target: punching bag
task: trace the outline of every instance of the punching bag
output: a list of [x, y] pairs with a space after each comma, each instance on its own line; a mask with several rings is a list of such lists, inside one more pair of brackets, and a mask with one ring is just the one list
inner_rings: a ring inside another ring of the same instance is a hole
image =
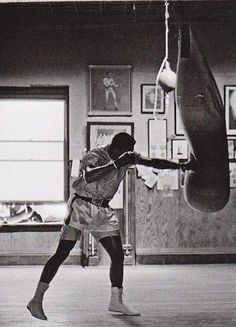
[[161, 87], [163, 90], [163, 91], [167, 93], [172, 91], [175, 89], [176, 85], [176, 76], [175, 72], [173, 72], [170, 68], [166, 68], [160, 73], [159, 77], [158, 82]]
[[200, 52], [195, 38], [188, 25], [184, 25], [180, 30], [179, 46], [177, 70], [176, 100], [179, 114], [190, 149], [192, 158], [196, 160], [197, 171], [189, 171], [185, 172], [184, 193], [185, 199], [192, 208], [205, 212], [216, 212], [220, 210], [227, 204], [230, 192], [229, 181], [229, 173], [228, 150], [225, 117], [225, 110], [215, 81], [206, 61]]

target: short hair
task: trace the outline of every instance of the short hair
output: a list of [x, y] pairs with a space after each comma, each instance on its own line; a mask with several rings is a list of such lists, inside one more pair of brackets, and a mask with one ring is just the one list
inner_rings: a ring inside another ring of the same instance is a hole
[[121, 148], [125, 145], [129, 145], [134, 146], [136, 142], [134, 138], [129, 134], [125, 132], [121, 132], [117, 134], [112, 138], [111, 145], [112, 147]]

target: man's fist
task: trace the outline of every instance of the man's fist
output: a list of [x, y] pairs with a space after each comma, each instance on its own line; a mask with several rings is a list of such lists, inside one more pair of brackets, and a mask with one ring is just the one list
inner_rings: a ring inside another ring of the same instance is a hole
[[128, 152], [123, 153], [118, 159], [114, 161], [115, 166], [119, 169], [120, 168], [127, 165], [132, 165], [137, 163], [140, 156], [138, 153], [132, 151], [128, 151]]
[[191, 160], [185, 163], [181, 164], [179, 165], [181, 165], [181, 169], [184, 171], [190, 171], [188, 170], [196, 171], [198, 170], [198, 166], [197, 161], [193, 158], [191, 158]]

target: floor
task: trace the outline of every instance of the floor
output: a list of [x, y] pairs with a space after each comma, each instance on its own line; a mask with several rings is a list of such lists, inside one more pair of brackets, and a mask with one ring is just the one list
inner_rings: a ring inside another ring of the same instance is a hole
[[48, 318], [46, 322], [33, 318], [25, 307], [33, 292], [42, 268], [41, 266], [34, 266], [0, 267], [0, 327], [74, 327], [103, 327], [132, 326], [149, 327], [183, 327], [214, 326], [231, 327], [236, 326], [236, 265], [174, 265], [125, 267], [124, 300], [129, 306], [142, 312], [140, 317], [128, 317], [108, 312], [107, 308], [110, 292], [108, 276], [109, 272], [108, 267], [91, 267], [83, 268], [79, 266], [62, 266], [46, 294], [44, 308]]

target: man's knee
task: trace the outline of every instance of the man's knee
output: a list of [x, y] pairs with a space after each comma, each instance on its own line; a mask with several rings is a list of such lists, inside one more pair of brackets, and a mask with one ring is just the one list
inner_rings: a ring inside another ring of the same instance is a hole
[[119, 251], [118, 251], [113, 254], [111, 258], [112, 262], [116, 264], [123, 264], [124, 260], [124, 254], [123, 250]]
[[61, 241], [60, 242], [56, 252], [54, 256], [55, 256], [59, 259], [63, 260], [64, 261], [69, 255], [71, 251], [74, 247], [76, 243], [76, 241], [63, 240]]

